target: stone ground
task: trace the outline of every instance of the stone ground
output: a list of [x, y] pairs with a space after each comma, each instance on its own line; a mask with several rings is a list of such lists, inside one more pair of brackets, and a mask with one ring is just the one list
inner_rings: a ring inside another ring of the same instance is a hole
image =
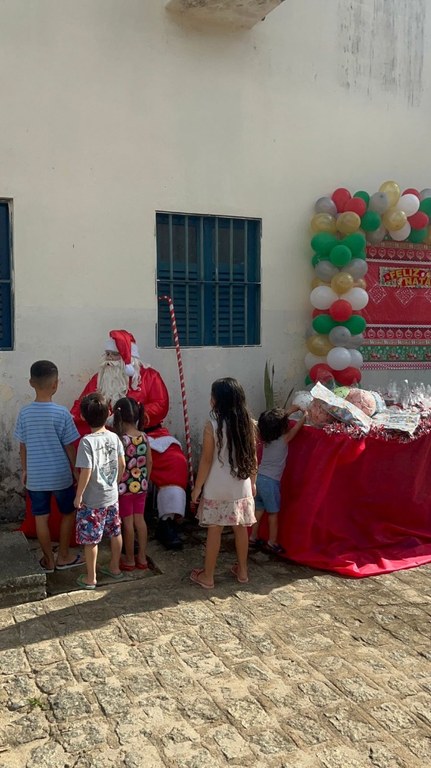
[[431, 608], [431, 566], [360, 580], [349, 580], [255, 554], [250, 561], [250, 584], [241, 587], [228, 572], [234, 558], [231, 535], [224, 536], [215, 589], [208, 592], [188, 582], [188, 573], [202, 561], [202, 546], [194, 534], [182, 553], [167, 553], [152, 541], [148, 550], [159, 569], [139, 579], [100, 586], [95, 592], [74, 591], [52, 596], [43, 601], [0, 610], [0, 768], [216, 768], [223, 766], [273, 768], [424, 768], [431, 764], [431, 650], [429, 641]]

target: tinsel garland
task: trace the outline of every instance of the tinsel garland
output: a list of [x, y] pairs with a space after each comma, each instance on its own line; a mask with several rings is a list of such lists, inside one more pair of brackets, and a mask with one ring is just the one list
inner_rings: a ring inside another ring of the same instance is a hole
[[409, 443], [428, 435], [431, 433], [431, 412], [427, 411], [421, 415], [421, 420], [412, 436], [408, 433], [395, 430], [389, 430], [382, 426], [371, 426], [370, 430], [366, 436], [363, 431], [358, 427], [340, 422], [334, 422], [325, 425], [321, 428], [328, 434], [336, 434], [345, 435], [353, 439], [361, 439], [365, 437], [370, 437], [373, 439], [386, 442], [393, 441], [400, 443]]

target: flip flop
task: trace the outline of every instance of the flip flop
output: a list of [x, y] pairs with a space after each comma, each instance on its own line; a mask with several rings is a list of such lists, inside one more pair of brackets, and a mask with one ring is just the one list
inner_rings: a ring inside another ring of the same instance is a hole
[[64, 564], [58, 565], [60, 564], [56, 564], [56, 570], [64, 570], [79, 566], [84, 565], [84, 562], [81, 557], [79, 553], [72, 562]]
[[77, 578], [76, 582], [82, 589], [89, 590], [93, 590], [96, 588], [97, 584], [89, 584], [85, 582], [85, 576], [86, 575], [82, 574]]
[[39, 564], [42, 569], [46, 574], [50, 574], [54, 573], [56, 567], [48, 568], [43, 564], [46, 562], [44, 556], [39, 560]]
[[129, 572], [130, 571], [134, 571], [136, 566], [134, 565], [136, 564], [131, 565], [121, 561], [119, 566], [121, 571], [125, 571]]
[[203, 583], [199, 578], [199, 577], [203, 572], [204, 574], [204, 569], [193, 569], [190, 575], [190, 580], [204, 589], [213, 589], [214, 587], [214, 583], [210, 585]]
[[149, 569], [149, 565], [148, 561], [145, 563], [143, 563], [139, 561], [136, 558], [135, 565], [136, 569], [142, 570], [146, 570]]
[[99, 569], [101, 573], [115, 580], [121, 580], [124, 578], [124, 574], [125, 573], [121, 572], [117, 574], [112, 573], [108, 566], [100, 566]]
[[239, 583], [244, 584], [248, 583], [249, 581], [248, 577], [244, 579], [245, 578], [240, 578], [238, 574], [238, 563], [234, 564], [230, 570], [231, 574], [235, 576], [235, 577]]

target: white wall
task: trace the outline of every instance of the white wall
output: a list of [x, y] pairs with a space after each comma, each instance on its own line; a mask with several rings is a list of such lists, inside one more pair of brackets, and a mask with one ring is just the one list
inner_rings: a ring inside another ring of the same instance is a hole
[[[52, 358], [60, 367], [62, 383], [56, 400], [69, 406], [96, 369], [108, 329], [125, 327], [136, 334], [143, 358], [162, 372], [173, 399], [169, 427], [183, 437], [181, 402], [174, 350], [155, 350], [155, 210], [263, 217], [263, 284], [262, 347], [253, 349], [184, 349], [183, 354], [193, 436], [196, 441], [207, 412], [210, 382], [221, 375], [236, 375], [244, 384], [254, 412], [263, 409], [263, 371], [266, 358], [274, 361], [280, 399], [303, 381], [304, 331], [311, 313], [308, 300], [311, 275], [308, 226], [314, 200], [340, 186], [375, 191], [383, 180], [394, 177], [403, 186], [431, 187], [431, 171], [426, 163], [430, 117], [430, 18], [425, 13], [425, 0], [359, 0], [353, 4], [335, 0], [288, 0], [251, 31], [232, 32], [178, 23], [158, 0], [2, 0], [0, 32], [0, 197], [13, 197], [16, 310], [16, 350], [0, 354], [0, 425], [4, 439], [0, 471], [9, 506], [14, 503], [8, 489], [16, 486], [17, 453], [9, 438], [17, 409], [32, 396], [27, 383], [30, 363], [39, 358]], [[364, 382], [375, 380], [375, 374], [365, 374]], [[394, 18], [384, 17], [391, 6]]]

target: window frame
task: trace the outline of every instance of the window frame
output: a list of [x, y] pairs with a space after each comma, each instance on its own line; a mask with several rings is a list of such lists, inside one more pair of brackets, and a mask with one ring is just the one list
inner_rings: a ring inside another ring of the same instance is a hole
[[[198, 331], [201, 343], [193, 343], [188, 332], [182, 333], [180, 327], [180, 342], [182, 347], [194, 349], [209, 348], [225, 348], [260, 347], [262, 343], [262, 262], [261, 257], [262, 217], [233, 216], [214, 214], [188, 213], [176, 211], [155, 210], [155, 255], [156, 259], [155, 286], [157, 301], [157, 317], [155, 329], [155, 344], [157, 349], [169, 349], [176, 346], [172, 337], [168, 345], [162, 341], [167, 329], [161, 329], [161, 306], [160, 295], [174, 294], [174, 290], [162, 291], [159, 285], [171, 282], [171, 288], [184, 283], [185, 300], [176, 316], [178, 326], [178, 314], [191, 311], [190, 288], [195, 285], [201, 296], [195, 301], [200, 313]], [[183, 219], [181, 225], [184, 229], [184, 271], [182, 277], [175, 277], [174, 272], [173, 252], [176, 244], [171, 233], [175, 218]], [[170, 274], [166, 277], [160, 276], [158, 226], [163, 223], [159, 217], [168, 217], [168, 226]], [[241, 222], [243, 226], [244, 250], [243, 275], [241, 280], [234, 280], [235, 253], [233, 243], [234, 222]], [[220, 230], [219, 221], [229, 228], [229, 258], [228, 265], [229, 277], [222, 280], [219, 276], [220, 256], [218, 241]], [[219, 320], [220, 291], [227, 287], [229, 294], [229, 328], [230, 344], [219, 337], [226, 334]], [[190, 280], [190, 265], [194, 263], [188, 249], [189, 235], [188, 228], [194, 225], [198, 231], [199, 242], [196, 246], [196, 270], [196, 281]], [[233, 327], [234, 323], [233, 316], [236, 305], [243, 313], [243, 340], [235, 342]], [[255, 323], [252, 342], [247, 340], [250, 313]], [[234, 294], [235, 287], [243, 292], [243, 305], [235, 303]], [[250, 240], [252, 250], [249, 254], [248, 224], [253, 225]], [[248, 298], [248, 286], [253, 286], [253, 296]], [[172, 297], [175, 310], [175, 298]], [[252, 271], [255, 275], [250, 279]]]
[[15, 285], [14, 262], [13, 233], [14, 218], [13, 211], [13, 198], [0, 197], [0, 206], [7, 205], [8, 219], [8, 258], [9, 262], [8, 266], [9, 278], [2, 278], [0, 273], [0, 285], [9, 285], [9, 315], [10, 331], [8, 345], [4, 344], [4, 339], [0, 334], [0, 351], [13, 351], [15, 348]]

